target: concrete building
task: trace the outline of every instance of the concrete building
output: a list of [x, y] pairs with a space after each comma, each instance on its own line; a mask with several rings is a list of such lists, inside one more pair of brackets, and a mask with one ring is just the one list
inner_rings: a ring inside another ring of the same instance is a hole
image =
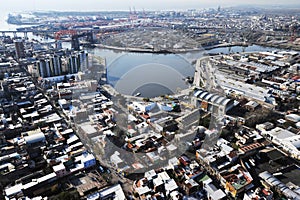
[[118, 200], [126, 200], [126, 198], [122, 188], [121, 185], [117, 184], [119, 185], [113, 185], [115, 186], [108, 187], [96, 193], [92, 194], [88, 196], [87, 195], [87, 200], [107, 199]]
[[80, 160], [83, 165], [85, 169], [89, 168], [95, 165], [96, 165], [96, 161], [95, 157], [91, 154], [87, 153], [83, 154], [81, 156], [77, 157], [76, 158], [75, 160]]
[[82, 69], [86, 69], [88, 66], [88, 53], [87, 53], [84, 51], [80, 51], [78, 54], [79, 61], [81, 68]]
[[300, 121], [300, 115], [296, 114], [288, 114], [290, 115], [287, 115], [286, 114], [285, 119], [290, 121], [296, 123]]
[[58, 76], [62, 75], [62, 66], [60, 57], [56, 55], [52, 55], [54, 56], [50, 56], [50, 61], [51, 75], [54, 76]]
[[263, 184], [267, 186], [267, 187], [271, 187], [276, 189], [277, 191], [281, 193], [285, 196], [290, 199], [300, 199], [300, 194], [299, 190], [295, 189], [294, 190], [290, 189], [287, 185], [282, 182], [269, 172], [266, 171], [261, 173], [260, 172], [259, 176], [262, 180]]
[[66, 168], [62, 162], [61, 164], [53, 166], [53, 170], [55, 173], [57, 177], [62, 177], [67, 175], [68, 173], [66, 169]]
[[72, 55], [68, 57], [67, 63], [68, 69], [68, 73], [69, 73], [73, 74], [78, 72], [80, 66], [79, 65], [78, 59], [76, 55]]
[[39, 75], [39, 76], [44, 78], [49, 77], [51, 77], [50, 62], [48, 59], [40, 59], [40, 60], [36, 62], [36, 68], [38, 69]]
[[22, 40], [17, 40], [13, 43], [15, 44], [16, 58], [18, 59], [25, 58], [26, 54], [25, 56], [25, 51], [24, 44]]
[[282, 147], [284, 151], [285, 151], [291, 155], [293, 157], [299, 160], [300, 158], [300, 150], [299, 152], [300, 144], [300, 135], [295, 134], [287, 130], [283, 129], [279, 127], [277, 127], [269, 131], [262, 131], [262, 135], [273, 142], [273, 143]]

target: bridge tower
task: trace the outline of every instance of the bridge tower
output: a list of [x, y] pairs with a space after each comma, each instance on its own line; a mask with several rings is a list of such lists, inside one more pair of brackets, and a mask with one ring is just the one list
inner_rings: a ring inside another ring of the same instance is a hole
[[24, 39], [27, 40], [28, 40], [28, 37], [27, 32], [24, 32]]

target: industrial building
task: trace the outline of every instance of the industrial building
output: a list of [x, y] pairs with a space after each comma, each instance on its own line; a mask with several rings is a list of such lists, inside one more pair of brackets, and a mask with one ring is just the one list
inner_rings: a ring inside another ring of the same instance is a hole
[[193, 96], [193, 103], [196, 107], [200, 107], [199, 106], [205, 111], [213, 111], [213, 108], [214, 106], [219, 108], [224, 114], [232, 108], [234, 107], [234, 100], [215, 94], [209, 92], [201, 89], [197, 89], [199, 90], [196, 90]]

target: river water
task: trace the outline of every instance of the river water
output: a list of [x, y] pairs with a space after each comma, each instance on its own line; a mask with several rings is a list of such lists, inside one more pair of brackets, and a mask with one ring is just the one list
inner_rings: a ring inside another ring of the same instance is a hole
[[[277, 50], [274, 48], [265, 47], [254, 45], [246, 47], [239, 46], [229, 47], [225, 47], [208, 50], [196, 51], [186, 53], [174, 54], [169, 54], [137, 53], [117, 51], [97, 48], [91, 49], [85, 49], [90, 53], [105, 58], [107, 66], [107, 79], [110, 84], [115, 87], [115, 89], [121, 93], [129, 95], [134, 95], [138, 93], [142, 96], [147, 97], [152, 97], [164, 94], [172, 94], [188, 87], [185, 78], [194, 74], [194, 67], [192, 63], [197, 59], [203, 57], [204, 54], [209, 53], [222, 53], [224, 54], [237, 52], [260, 51], [270, 51]], [[7, 13], [0, 13], [0, 31], [9, 30], [14, 30], [19, 26], [11, 25], [6, 23]], [[28, 33], [28, 37], [45, 41], [52, 41], [50, 38], [46, 40]], [[70, 43], [63, 43], [63, 48], [70, 48]], [[21, 33], [17, 36], [23, 36]]]
[[222, 53], [224, 54], [236, 52], [261, 51], [272, 51], [277, 49], [254, 45], [246, 47], [239, 46], [218, 48], [210, 50], [196, 51], [178, 54], [164, 54], [142, 53], [123, 52], [97, 48], [88, 50], [91, 53], [106, 58], [107, 68], [107, 79], [110, 84], [114, 86], [116, 90], [123, 94], [132, 95], [140, 93], [141, 96], [150, 97], [158, 96], [164, 94], [173, 94], [181, 90], [189, 87], [185, 80], [186, 77], [194, 75], [194, 67], [192, 63], [197, 59], [208, 53]]

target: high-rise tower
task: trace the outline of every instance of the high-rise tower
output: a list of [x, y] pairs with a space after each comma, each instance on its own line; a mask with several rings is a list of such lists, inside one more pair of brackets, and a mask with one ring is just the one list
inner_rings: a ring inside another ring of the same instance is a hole
[[24, 44], [22, 40], [16, 40], [15, 42], [14, 40], [16, 54], [16, 58], [18, 59], [25, 58], [25, 51]]

